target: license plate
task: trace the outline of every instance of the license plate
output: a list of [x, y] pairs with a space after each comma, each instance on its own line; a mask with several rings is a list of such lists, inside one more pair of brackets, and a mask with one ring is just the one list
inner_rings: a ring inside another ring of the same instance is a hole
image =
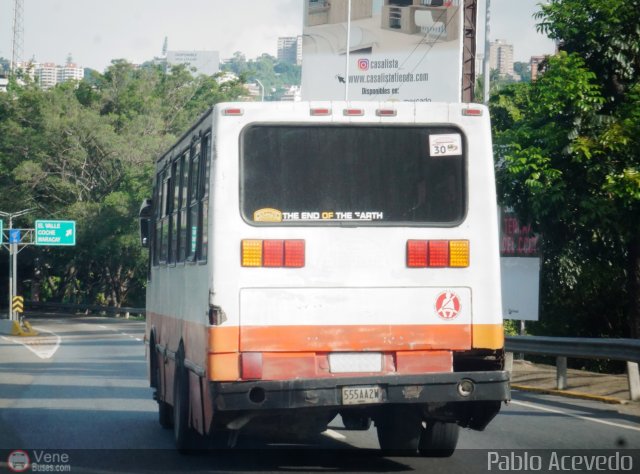
[[353, 405], [378, 403], [382, 402], [382, 388], [379, 386], [351, 386], [342, 388], [342, 403], [345, 405]]

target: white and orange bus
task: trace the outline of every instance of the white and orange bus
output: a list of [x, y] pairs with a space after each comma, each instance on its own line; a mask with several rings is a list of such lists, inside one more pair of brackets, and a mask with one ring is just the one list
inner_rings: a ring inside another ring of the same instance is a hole
[[169, 150], [157, 160], [153, 196], [141, 209], [142, 240], [150, 249], [146, 337], [151, 386], [155, 388], [161, 426], [173, 428], [178, 449], [190, 449], [200, 436], [227, 434], [231, 445], [239, 432], [310, 434], [322, 432], [338, 414], [347, 429], [366, 429], [375, 422], [381, 448], [425, 455], [449, 455], [455, 450], [460, 426], [483, 431], [509, 397], [509, 375], [504, 369], [496, 199], [488, 109], [478, 105], [406, 103], [284, 102], [280, 103], [228, 103], [215, 105]]

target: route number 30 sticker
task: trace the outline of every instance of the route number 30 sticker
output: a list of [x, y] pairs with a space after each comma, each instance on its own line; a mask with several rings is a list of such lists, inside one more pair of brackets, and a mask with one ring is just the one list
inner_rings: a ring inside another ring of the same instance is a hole
[[439, 317], [445, 320], [452, 320], [456, 318], [460, 312], [461, 308], [460, 298], [452, 291], [446, 291], [439, 294], [436, 299], [435, 306], [435, 310]]
[[431, 157], [450, 156], [458, 156], [462, 155], [462, 140], [460, 134], [440, 134], [436, 135], [429, 135], [429, 141], [430, 155]]

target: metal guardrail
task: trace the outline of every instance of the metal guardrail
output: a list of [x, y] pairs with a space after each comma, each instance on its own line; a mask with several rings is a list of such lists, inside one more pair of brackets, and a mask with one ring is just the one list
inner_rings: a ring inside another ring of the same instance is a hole
[[548, 337], [537, 336], [506, 336], [505, 351], [512, 353], [519, 353], [552, 356], [556, 357], [557, 377], [557, 389], [562, 390], [567, 389], [567, 358], [605, 359], [623, 361], [627, 362], [627, 372], [629, 384], [630, 398], [634, 400], [640, 400], [640, 376], [638, 366], [640, 362], [640, 340], [628, 339], [593, 338]]
[[41, 312], [43, 313], [48, 312], [69, 314], [86, 313], [116, 315], [139, 315], [143, 316], [147, 313], [145, 308], [125, 307], [103, 306], [99, 305], [77, 304], [44, 302], [25, 301], [25, 312]]
[[508, 352], [567, 357], [574, 358], [599, 359], [607, 359], [640, 363], [640, 340], [626, 339], [590, 338], [550, 337], [534, 336], [507, 336], [505, 348]]

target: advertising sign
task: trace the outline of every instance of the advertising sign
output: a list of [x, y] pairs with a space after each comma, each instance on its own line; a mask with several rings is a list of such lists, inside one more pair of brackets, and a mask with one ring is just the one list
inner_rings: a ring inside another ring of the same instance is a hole
[[305, 0], [303, 42], [302, 81], [302, 100], [344, 100], [347, 84], [349, 100], [380, 101], [384, 100], [460, 102], [463, 58], [463, 0], [351, 0], [351, 17], [348, 68], [346, 60], [348, 28], [347, 20], [348, 0]]
[[540, 254], [540, 235], [533, 232], [531, 225], [523, 225], [513, 210], [502, 208], [500, 212], [500, 244], [503, 318], [505, 319], [538, 321], [539, 307], [539, 285], [541, 263]]

